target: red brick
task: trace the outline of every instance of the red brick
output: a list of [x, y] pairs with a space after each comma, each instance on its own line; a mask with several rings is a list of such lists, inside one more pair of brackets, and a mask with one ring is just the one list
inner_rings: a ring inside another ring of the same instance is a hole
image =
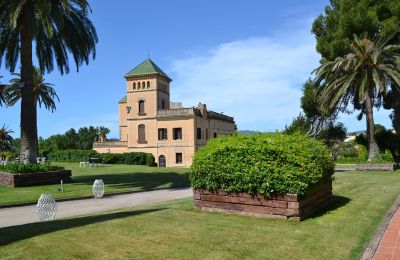
[[300, 216], [301, 209], [300, 211], [300, 209], [286, 209], [286, 215], [288, 216], [292, 216], [290, 217], [295, 216]]
[[282, 215], [286, 215], [287, 213], [287, 209], [285, 208], [273, 208], [273, 214]]
[[287, 194], [286, 193], [285, 198], [286, 201], [295, 202], [299, 201], [299, 196], [296, 194]]

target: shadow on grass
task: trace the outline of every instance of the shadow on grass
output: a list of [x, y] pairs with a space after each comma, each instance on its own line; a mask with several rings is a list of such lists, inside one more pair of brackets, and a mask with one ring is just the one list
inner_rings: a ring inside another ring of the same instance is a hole
[[159, 208], [155, 209], [141, 210], [118, 212], [100, 215], [81, 217], [70, 219], [54, 220], [54, 221], [34, 223], [10, 227], [0, 228], [0, 246], [6, 245], [22, 240], [31, 238], [36, 236], [50, 233], [62, 230], [79, 227], [111, 220], [124, 218], [159, 211], [167, 209], [165, 208]]
[[332, 200], [328, 205], [323, 208], [318, 210], [308, 218], [317, 218], [322, 216], [330, 212], [338, 209], [344, 206], [351, 201], [349, 198], [341, 196], [333, 195]]
[[167, 187], [172, 188], [176, 188], [190, 186], [189, 178], [188, 174], [179, 174], [175, 172], [154, 172], [150, 173], [129, 173], [105, 174], [82, 176], [74, 176], [72, 179], [72, 183], [77, 184], [92, 185], [95, 179], [102, 179], [107, 186], [112, 187], [119, 189], [140, 188], [146, 190], [150, 190], [158, 187], [164, 185], [171, 184]]

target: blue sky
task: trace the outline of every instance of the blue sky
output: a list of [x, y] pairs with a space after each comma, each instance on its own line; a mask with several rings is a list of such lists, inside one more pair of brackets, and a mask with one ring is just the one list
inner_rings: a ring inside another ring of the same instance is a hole
[[[39, 135], [45, 137], [74, 128], [90, 125], [102, 125], [111, 129], [110, 137], [118, 137], [118, 100], [124, 95], [125, 85], [123, 75], [149, 56], [173, 79], [171, 86], [171, 100], [183, 102], [183, 106], [195, 106], [199, 102], [207, 103], [208, 109], [234, 116], [239, 130], [250, 130], [269, 131], [280, 130], [301, 112], [299, 101], [301, 94], [301, 87], [312, 71], [318, 65], [319, 55], [315, 50], [315, 40], [310, 31], [313, 19], [323, 12], [328, 1], [305, 0], [301, 1], [295, 0], [274, 1], [256, 0], [247, 1], [211, 0], [196, 1], [178, 0], [138, 1], [120, 0], [111, 3], [90, 0], [93, 12], [91, 16], [99, 37], [96, 59], [91, 61], [89, 66], [82, 66], [77, 73], [71, 62], [71, 73], [62, 76], [57, 70], [45, 75], [46, 81], [54, 84], [60, 99], [57, 110], [54, 114], [42, 109], [38, 113]], [[0, 107], [0, 125], [4, 124], [15, 131], [14, 136], [19, 136], [19, 104], [11, 108]], [[344, 122], [349, 131], [365, 129], [365, 122], [356, 120], [356, 114], [340, 116], [340, 120]], [[388, 112], [383, 109], [375, 114], [376, 122], [391, 128]], [[3, 83], [11, 78], [3, 65], [0, 69]]]

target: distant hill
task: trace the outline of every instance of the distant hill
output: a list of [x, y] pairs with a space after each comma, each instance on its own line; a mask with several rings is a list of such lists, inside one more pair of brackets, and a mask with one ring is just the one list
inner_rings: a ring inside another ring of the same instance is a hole
[[261, 133], [262, 132], [257, 131], [247, 130], [239, 130], [238, 133], [243, 134], [249, 135]]

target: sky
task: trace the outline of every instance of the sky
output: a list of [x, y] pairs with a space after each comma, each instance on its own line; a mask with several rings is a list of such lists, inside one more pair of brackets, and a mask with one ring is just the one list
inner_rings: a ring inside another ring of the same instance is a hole
[[[44, 137], [89, 125], [108, 127], [111, 131], [109, 137], [118, 138], [118, 102], [125, 94], [125, 74], [144, 60], [149, 57], [173, 79], [170, 90], [172, 101], [182, 102], [185, 107], [196, 106], [199, 102], [206, 103], [208, 109], [234, 117], [239, 130], [273, 131], [284, 129], [300, 112], [301, 87], [318, 65], [320, 56], [315, 49], [315, 39], [311, 32], [312, 21], [323, 12], [329, 0], [288, 0], [276, 1], [254, 0], [245, 1], [215, 0], [190, 1], [184, 0], [151, 0], [143, 1], [119, 0], [110, 2], [89, 0], [92, 10], [90, 17], [96, 28], [99, 40], [96, 50], [96, 58], [77, 70], [71, 58], [70, 74], [62, 75], [56, 70], [44, 76], [47, 82], [54, 84], [60, 99], [56, 112], [52, 113], [43, 108], [38, 111], [38, 123], [39, 135]], [[14, 131], [13, 137], [19, 137], [19, 118], [20, 108], [19, 103], [12, 107], [0, 107], [0, 126], [4, 125]], [[349, 131], [365, 130], [365, 121], [357, 121], [355, 114], [341, 115], [338, 120], [343, 122]], [[375, 122], [390, 128], [389, 111], [381, 109], [375, 113]], [[5, 83], [12, 77], [3, 64], [0, 68], [1, 82]]]

